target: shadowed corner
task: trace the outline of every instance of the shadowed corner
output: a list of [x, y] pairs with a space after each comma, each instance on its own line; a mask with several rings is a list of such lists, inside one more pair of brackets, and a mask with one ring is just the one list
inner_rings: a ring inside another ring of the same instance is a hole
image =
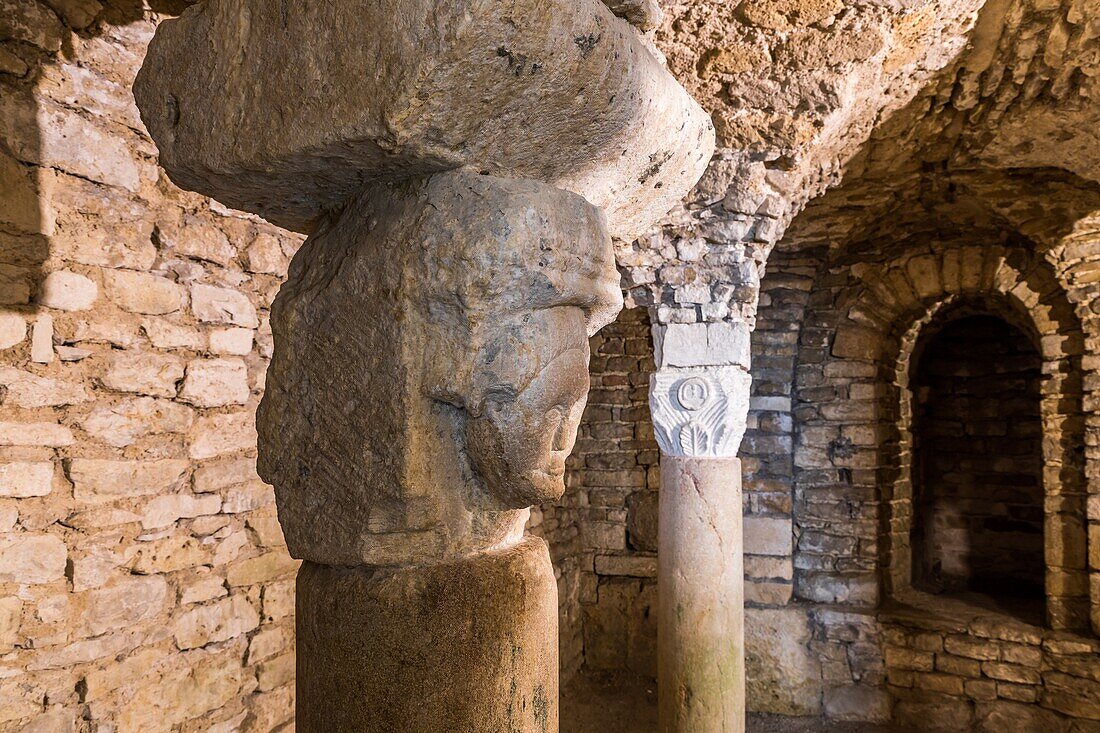
[[[187, 0], [106, 0], [0, 0], [0, 351], [31, 341], [31, 361], [45, 363], [54, 359], [52, 319], [42, 311], [47, 259], [65, 256], [55, 244], [58, 240], [82, 236], [81, 232], [58, 231], [57, 203], [52, 196], [53, 181], [57, 171], [98, 182], [97, 170], [106, 164], [96, 160], [98, 151], [80, 148], [89, 142], [75, 124], [59, 123], [57, 101], [47, 101], [41, 89], [57, 80], [48, 78], [47, 68], [66, 63], [73, 55], [73, 38], [94, 39], [103, 31], [143, 19], [148, 10], [176, 15], [192, 3]], [[82, 118], [71, 114], [69, 121], [78, 121]], [[3, 361], [11, 363], [10, 353]]]

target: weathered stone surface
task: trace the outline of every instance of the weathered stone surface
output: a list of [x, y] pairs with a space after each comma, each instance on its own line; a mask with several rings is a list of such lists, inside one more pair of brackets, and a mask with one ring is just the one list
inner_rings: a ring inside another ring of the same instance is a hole
[[259, 325], [255, 307], [248, 297], [241, 293], [232, 289], [200, 284], [191, 287], [191, 304], [193, 312], [198, 319], [205, 322], [231, 324], [248, 328], [255, 328]]
[[81, 274], [65, 270], [58, 270], [51, 273], [43, 280], [37, 300], [39, 304], [51, 308], [68, 311], [82, 311], [91, 308], [98, 297], [98, 287], [95, 282]]
[[41, 377], [19, 369], [0, 367], [0, 384], [6, 388], [6, 393], [0, 398], [5, 403], [24, 408], [51, 407], [83, 403], [92, 399], [84, 385]]
[[[513, 538], [522, 528], [526, 506], [562, 495], [565, 458], [573, 444], [588, 385], [588, 337], [622, 307], [610, 243], [600, 212], [575, 195], [533, 182], [505, 181], [464, 171], [366, 191], [333, 227], [307, 241], [295, 257], [290, 276], [272, 307], [272, 324], [277, 346], [259, 411], [261, 476], [275, 486], [288, 545], [293, 556], [332, 565], [385, 564], [455, 556]], [[331, 339], [334, 330], [356, 333], [355, 339]]]
[[111, 357], [106, 371], [101, 380], [104, 387], [112, 390], [146, 395], [156, 397], [175, 397], [177, 389], [176, 384], [184, 377], [184, 366], [178, 357], [148, 352], [132, 352], [127, 351], [116, 353]]
[[221, 497], [213, 495], [207, 495], [196, 497], [184, 494], [177, 494], [168, 496], [159, 496], [148, 503], [142, 518], [142, 525], [146, 530], [167, 527], [182, 518], [192, 518], [204, 515], [217, 514], [221, 507]]
[[247, 368], [242, 359], [222, 359], [201, 359], [190, 362], [179, 395], [181, 400], [199, 407], [220, 407], [233, 404], [245, 404], [250, 396]]
[[27, 335], [27, 321], [21, 314], [15, 313], [5, 312], [0, 314], [0, 350], [7, 349], [12, 347], [24, 341]]
[[[307, 231], [322, 212], [347, 200], [364, 178], [426, 174], [467, 165], [501, 176], [536, 179], [578, 193], [607, 212], [613, 235], [630, 242], [662, 215], [694, 184], [710, 157], [713, 132], [708, 119], [631, 29], [597, 0], [562, 0], [514, 5], [457, 1], [442, 5], [408, 0], [383, 10], [368, 3], [328, 7], [296, 5], [283, 18], [256, 11], [242, 36], [240, 9], [225, 1], [209, 2], [160, 28], [134, 90], [147, 124], [161, 150], [161, 163], [178, 183], [293, 229]], [[288, 60], [281, 39], [286, 32], [309, 37], [323, 27], [325, 42], [305, 44]], [[269, 125], [262, 114], [273, 106], [283, 109], [281, 125]], [[318, 83], [319, 68], [340, 85]], [[256, 126], [227, 121], [260, 120]], [[419, 20], [394, 24], [393, 17]]]
[[189, 408], [170, 401], [144, 397], [123, 400], [115, 404], [96, 407], [85, 419], [81, 426], [92, 436], [114, 447], [125, 447], [132, 444], [145, 435], [167, 433], [186, 433], [193, 420], [193, 411]]
[[154, 617], [160, 612], [167, 599], [168, 589], [166, 580], [161, 576], [151, 576], [147, 577], [131, 576], [109, 587], [88, 592], [84, 612], [81, 616], [81, 623], [89, 635], [95, 636], [111, 630], [127, 628]]
[[186, 475], [189, 465], [188, 461], [171, 459], [148, 461], [121, 461], [94, 459], [72, 459], [68, 466], [68, 475], [73, 484], [73, 495], [79, 501], [93, 503], [178, 490]]
[[416, 568], [372, 569], [337, 569], [305, 563], [298, 578], [297, 615], [298, 705], [295, 729], [308, 733], [337, 730], [357, 733], [465, 731], [510, 731], [536, 733], [557, 730], [557, 587], [544, 541], [529, 537], [513, 548], [475, 555], [461, 562]]
[[38, 534], [16, 534], [0, 539], [0, 582], [8, 582], [22, 584], [40, 584], [62, 579], [64, 575], [67, 555], [66, 543], [54, 535]]
[[215, 642], [224, 641], [255, 629], [259, 625], [260, 619], [256, 610], [244, 595], [236, 594], [215, 603], [197, 607], [181, 616], [176, 622], [173, 628], [173, 633], [177, 646], [183, 650], [200, 647]]
[[177, 312], [184, 302], [184, 288], [169, 279], [147, 273], [125, 270], [113, 270], [105, 273], [104, 278], [105, 291], [108, 299], [123, 309], [135, 313], [159, 315]]
[[745, 666], [744, 574], [741, 541], [741, 467], [738, 459], [693, 458], [662, 456], [659, 538], [658, 653], [658, 688], [675, 693], [659, 695], [659, 724], [667, 730], [707, 733], [741, 728], [745, 713]]
[[11, 649], [17, 641], [22, 617], [23, 602], [17, 597], [5, 597], [0, 600], [0, 652], [5, 652]]
[[255, 418], [250, 412], [235, 414], [213, 415], [195, 420], [192, 428], [189, 454], [192, 459], [200, 460], [246, 450], [255, 450], [257, 438]]
[[25, 462], [19, 461], [0, 464], [0, 497], [22, 498], [48, 495], [52, 490], [54, 470], [54, 464], [48, 461], [42, 462]]
[[795, 609], [758, 609], [750, 608], [745, 610], [745, 626], [752, 631], [746, 635], [746, 694], [752, 702], [752, 710], [788, 715], [817, 715], [822, 713], [818, 681], [821, 676], [821, 661], [809, 647], [811, 629], [806, 615]]

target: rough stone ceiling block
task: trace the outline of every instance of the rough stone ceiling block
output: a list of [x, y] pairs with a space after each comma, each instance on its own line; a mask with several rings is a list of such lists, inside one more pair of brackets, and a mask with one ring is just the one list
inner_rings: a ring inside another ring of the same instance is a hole
[[630, 26], [596, 0], [423, 0], [272, 3], [267, 0], [206, 0], [160, 26], [134, 88], [144, 120], [161, 151], [161, 163], [176, 183], [298, 231], [309, 231], [320, 215], [341, 205], [366, 180], [428, 173], [467, 165], [499, 176], [537, 179], [573, 191], [606, 210], [613, 236], [632, 241], [683, 197], [705, 169], [713, 148], [712, 123]]

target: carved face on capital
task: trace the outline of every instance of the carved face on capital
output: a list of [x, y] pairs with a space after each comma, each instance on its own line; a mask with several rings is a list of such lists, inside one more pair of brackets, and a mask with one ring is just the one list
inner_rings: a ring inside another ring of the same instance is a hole
[[[438, 383], [450, 384], [458, 396], [447, 400], [465, 409], [465, 455], [484, 492], [479, 502], [488, 509], [519, 509], [562, 496], [566, 460], [573, 447], [589, 390], [589, 337], [613, 319], [623, 304], [610, 241], [599, 212], [578, 197], [555, 190], [552, 198], [542, 191], [538, 209], [525, 200], [527, 215], [487, 217], [492, 236], [467, 244], [459, 258], [471, 264], [461, 277], [442, 285], [439, 302], [459, 303], [465, 326], [450, 334], [450, 343], [465, 356], [468, 371], [458, 385], [449, 375], [437, 375]], [[441, 319], [446, 323], [458, 321], [454, 317]]]
[[496, 327], [500, 333], [479, 353], [477, 403], [471, 407], [466, 433], [468, 457], [491, 494], [507, 508], [520, 508], [562, 496], [566, 459], [573, 447], [589, 388], [588, 320], [584, 311], [573, 305], [537, 311]]

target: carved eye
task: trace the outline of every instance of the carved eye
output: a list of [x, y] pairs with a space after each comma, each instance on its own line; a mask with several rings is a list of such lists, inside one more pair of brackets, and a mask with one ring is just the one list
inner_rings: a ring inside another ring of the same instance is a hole
[[498, 412], [506, 405], [513, 403], [516, 399], [517, 395], [515, 389], [506, 385], [498, 385], [487, 390], [478, 407], [476, 417], [481, 417], [494, 414]]

